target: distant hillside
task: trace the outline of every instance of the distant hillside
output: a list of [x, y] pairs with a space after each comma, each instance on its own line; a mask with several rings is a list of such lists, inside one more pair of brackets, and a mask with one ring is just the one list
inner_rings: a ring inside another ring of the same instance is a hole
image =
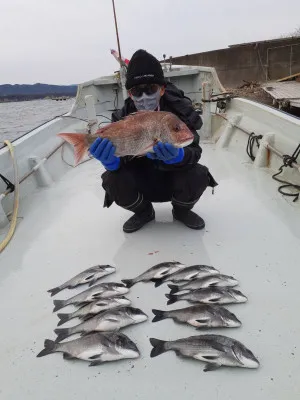
[[33, 85], [25, 84], [14, 84], [16, 85], [6, 84], [0, 85], [0, 99], [11, 100], [9, 99], [20, 100], [38, 98], [43, 98], [49, 96], [75, 96], [77, 91], [77, 85], [51, 85], [38, 83]]

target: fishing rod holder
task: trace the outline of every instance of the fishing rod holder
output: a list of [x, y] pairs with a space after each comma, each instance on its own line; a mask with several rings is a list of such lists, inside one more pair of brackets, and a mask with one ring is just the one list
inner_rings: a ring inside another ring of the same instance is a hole
[[38, 186], [45, 187], [47, 187], [53, 184], [53, 180], [50, 174], [44, 164], [47, 160], [47, 158], [44, 158], [40, 159], [39, 157], [35, 156], [31, 156], [30, 158], [29, 156], [29, 161], [30, 167], [31, 167], [37, 182]]

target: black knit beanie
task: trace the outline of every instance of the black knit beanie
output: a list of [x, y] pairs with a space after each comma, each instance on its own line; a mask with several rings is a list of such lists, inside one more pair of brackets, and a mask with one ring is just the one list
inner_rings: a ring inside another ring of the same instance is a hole
[[140, 49], [135, 52], [132, 57], [130, 61], [127, 69], [126, 82], [126, 89], [128, 90], [137, 85], [142, 84], [153, 83], [161, 85], [165, 84], [164, 74], [161, 66], [159, 62], [155, 57], [144, 50]]

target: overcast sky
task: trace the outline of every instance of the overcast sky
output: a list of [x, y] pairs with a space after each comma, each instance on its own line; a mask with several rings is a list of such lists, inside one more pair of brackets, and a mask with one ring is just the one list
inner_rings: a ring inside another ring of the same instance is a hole
[[[81, 82], [111, 73], [118, 69], [118, 64], [110, 53], [110, 48], [117, 48], [111, 0], [0, 0], [0, 83], [37, 83], [68, 84]], [[275, 0], [214, 0], [210, 1], [196, 0], [115, 0], [118, 20], [122, 54], [128, 58], [139, 48], [143, 48], [161, 59], [163, 53], [174, 56], [183, 55], [226, 47], [230, 44], [274, 38], [292, 31], [300, 24], [300, 0], [287, 0], [277, 5]]]

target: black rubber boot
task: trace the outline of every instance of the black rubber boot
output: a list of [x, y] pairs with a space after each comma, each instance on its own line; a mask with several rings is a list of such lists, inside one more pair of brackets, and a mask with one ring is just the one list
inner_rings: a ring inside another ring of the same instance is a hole
[[188, 227], [192, 229], [199, 230], [204, 228], [205, 226], [205, 221], [199, 216], [194, 212], [189, 209], [177, 207], [173, 207], [173, 218], [181, 222]]
[[151, 221], [155, 219], [155, 213], [152, 204], [149, 202], [143, 202], [138, 208], [135, 212], [133, 216], [132, 216], [124, 223], [123, 227], [123, 231], [126, 233], [131, 233], [137, 231], [143, 227], [146, 224]]

